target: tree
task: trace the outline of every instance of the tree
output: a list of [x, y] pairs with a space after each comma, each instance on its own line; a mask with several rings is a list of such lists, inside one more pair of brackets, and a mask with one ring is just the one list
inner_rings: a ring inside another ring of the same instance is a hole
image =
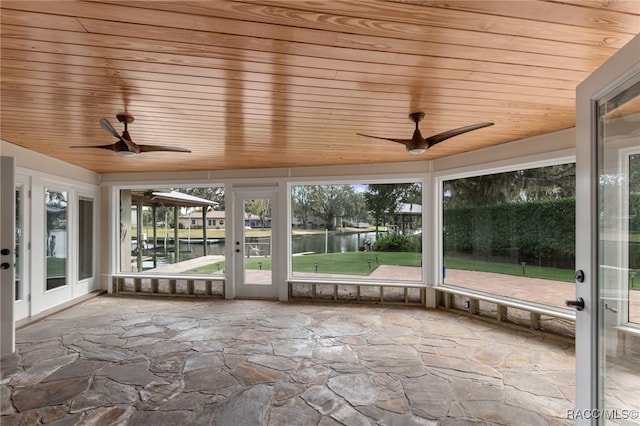
[[399, 204], [404, 203], [409, 203], [422, 205], [422, 189], [421, 184], [415, 183], [392, 183], [390, 184], [372, 184], [367, 186], [367, 190], [364, 194], [364, 198], [368, 209], [374, 219], [376, 228], [376, 236], [379, 231], [379, 226], [387, 222], [389, 217], [393, 215], [398, 209]]
[[247, 206], [245, 204], [245, 212], [255, 215], [259, 217], [262, 229], [264, 230], [266, 223], [266, 218], [271, 217], [271, 201], [264, 199], [255, 199], [249, 201]]
[[211, 201], [218, 203], [216, 210], [224, 211], [225, 207], [224, 196], [224, 187], [195, 187], [191, 188], [177, 188], [171, 189], [179, 192], [191, 195]]
[[55, 256], [55, 236], [52, 234], [54, 229], [66, 229], [67, 209], [67, 193], [47, 189], [45, 193], [45, 200], [47, 212], [46, 216], [47, 218], [47, 242], [47, 256]]
[[313, 216], [321, 219], [327, 229], [333, 229], [337, 226], [341, 226], [341, 223], [334, 223], [336, 218], [349, 218], [362, 219], [366, 217], [362, 195], [355, 190], [355, 185], [302, 185], [292, 188], [292, 207], [294, 216], [298, 217], [302, 221], [303, 226], [307, 226]]
[[379, 226], [385, 223], [387, 217], [395, 211], [399, 202], [399, 196], [396, 184], [373, 184], [367, 186], [368, 190], [363, 194], [368, 208], [374, 219], [376, 230], [376, 239], [379, 232]]
[[536, 168], [457, 179], [444, 182], [443, 188], [444, 196], [443, 202], [444, 208], [482, 206], [501, 204], [512, 202], [521, 202], [570, 197], [575, 196], [575, 163], [569, 163]]
[[303, 227], [307, 228], [312, 214], [313, 214], [312, 195], [312, 186], [306, 185], [293, 186], [291, 193], [292, 199], [292, 206], [293, 216], [301, 221]]

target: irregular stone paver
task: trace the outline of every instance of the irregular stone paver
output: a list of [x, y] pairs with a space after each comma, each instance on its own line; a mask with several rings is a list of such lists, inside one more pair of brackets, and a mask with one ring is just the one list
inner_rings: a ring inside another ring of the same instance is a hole
[[370, 405], [376, 403], [378, 396], [378, 392], [368, 376], [365, 374], [350, 374], [346, 375], [341, 375], [330, 378], [328, 382], [328, 387], [336, 393], [346, 399], [350, 404], [355, 406], [362, 405]]
[[221, 368], [212, 368], [208, 369], [192, 370], [184, 375], [185, 388], [185, 392], [211, 390], [217, 390], [237, 385], [238, 381], [228, 372]]
[[15, 411], [13, 404], [11, 400], [11, 389], [6, 385], [2, 384], [0, 387], [0, 411], [2, 415], [13, 414]]
[[72, 348], [82, 354], [82, 358], [92, 360], [100, 360], [116, 362], [125, 360], [130, 358], [131, 353], [125, 350], [116, 349], [106, 346], [93, 343], [89, 341], [83, 341], [73, 344]]
[[277, 379], [283, 377], [284, 373], [278, 370], [251, 363], [247, 363], [238, 366], [232, 370], [232, 374], [244, 385], [254, 385], [262, 383], [275, 383]]
[[183, 370], [185, 373], [190, 371], [195, 370], [206, 368], [221, 367], [224, 365], [224, 359], [222, 354], [216, 353], [206, 353], [202, 354], [194, 354], [187, 357]]
[[3, 384], [17, 375], [22, 373], [24, 371], [20, 364], [21, 359], [18, 353], [14, 353], [2, 356], [0, 367], [0, 384]]
[[145, 386], [158, 378], [149, 371], [149, 360], [140, 362], [127, 364], [120, 364], [106, 367], [98, 371], [96, 374], [101, 376], [105, 376], [117, 382], [130, 385], [136, 385]]
[[195, 416], [193, 412], [180, 410], [174, 411], [144, 411], [138, 410], [130, 418], [128, 424], [132, 425], [141, 426], [175, 425], [193, 425]]
[[146, 325], [148, 326], [134, 328], [126, 332], [121, 336], [125, 338], [141, 336], [150, 335], [166, 332], [166, 328], [154, 325]]
[[236, 393], [230, 395], [224, 403], [214, 408], [212, 414], [206, 413], [204, 415], [215, 424], [221, 426], [252, 425], [260, 425], [267, 424], [268, 413], [273, 395], [273, 387], [265, 385], [259, 385], [242, 389]]
[[[1, 425], [49, 424], [56, 425], [161, 425], [165, 424], [287, 426], [292, 424], [309, 426], [394, 425], [416, 426], [493, 424], [570, 425], [565, 413], [574, 407], [575, 382], [573, 345], [565, 340], [441, 310], [370, 305], [289, 304], [269, 301], [175, 300], [113, 297], [105, 294], [17, 331], [17, 353], [1, 358]], [[637, 382], [638, 375], [632, 372], [620, 378], [625, 384]], [[622, 394], [626, 404], [633, 405], [639, 397], [634, 394]]]
[[164, 380], [160, 381], [154, 381], [145, 386], [140, 392], [140, 398], [146, 404], [158, 406], [163, 404], [167, 401], [180, 394], [183, 387], [181, 381], [177, 380], [171, 381]]
[[295, 368], [300, 364], [297, 362], [288, 358], [280, 356], [264, 355], [256, 355], [248, 358], [249, 362], [271, 368], [276, 370], [285, 371], [291, 370]]
[[57, 370], [75, 361], [79, 355], [75, 354], [71, 354], [65, 356], [42, 360], [37, 362], [23, 373], [15, 377], [10, 381], [10, 385], [15, 388], [18, 388], [32, 385], [44, 380]]
[[517, 418], [517, 423], [530, 426], [545, 426], [549, 424], [541, 415], [536, 412], [496, 401], [468, 401], [462, 403], [465, 412], [469, 417], [481, 419], [491, 424], [508, 425], [513, 424]]
[[82, 424], [88, 426], [98, 426], [102, 425], [117, 426], [124, 426], [128, 424], [129, 420], [136, 411], [134, 407], [128, 406], [113, 406], [111, 407], [100, 407], [93, 410], [88, 410], [87, 414], [82, 420]]
[[89, 377], [83, 377], [52, 382], [42, 383], [16, 390], [13, 394], [12, 399], [15, 406], [18, 411], [26, 411], [35, 408], [57, 405], [70, 400], [85, 391], [89, 384]]
[[91, 384], [90, 388], [80, 395], [74, 398], [71, 403], [70, 412], [74, 413], [104, 406], [108, 406], [116, 404], [124, 404], [128, 405], [136, 403], [139, 398], [137, 390], [134, 386], [125, 385], [106, 378], [96, 377]]
[[280, 426], [290, 424], [293, 418], [295, 422], [300, 425], [317, 425], [321, 416], [316, 410], [312, 408], [301, 398], [290, 398], [287, 403], [281, 406], [276, 406], [270, 410], [270, 416], [268, 426]]

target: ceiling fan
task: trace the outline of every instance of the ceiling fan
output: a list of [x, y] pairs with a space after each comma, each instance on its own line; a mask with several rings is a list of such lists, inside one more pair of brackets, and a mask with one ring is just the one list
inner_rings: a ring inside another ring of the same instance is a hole
[[470, 125], [450, 130], [425, 138], [424, 139], [419, 129], [418, 124], [425, 116], [425, 112], [416, 112], [409, 114], [409, 119], [415, 123], [415, 129], [411, 139], [398, 139], [381, 137], [357, 133], [357, 135], [373, 138], [387, 140], [404, 144], [406, 148], [407, 152], [414, 154], [421, 154], [434, 145], [452, 137], [474, 130], [493, 125], [495, 123], [486, 122]]
[[185, 152], [190, 153], [191, 151], [187, 149], [175, 147], [154, 145], [139, 145], [133, 142], [128, 132], [128, 124], [134, 122], [134, 117], [125, 112], [116, 115], [117, 120], [124, 124], [124, 130], [121, 136], [106, 118], [100, 119], [100, 125], [105, 131], [118, 139], [115, 143], [107, 145], [87, 146], [71, 146], [71, 148], [98, 148], [110, 150], [122, 156], [132, 156], [144, 152], [162, 151], [179, 152]]

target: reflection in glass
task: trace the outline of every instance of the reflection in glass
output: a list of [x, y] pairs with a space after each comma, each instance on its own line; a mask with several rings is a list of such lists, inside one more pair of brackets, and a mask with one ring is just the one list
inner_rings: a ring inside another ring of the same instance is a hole
[[[640, 413], [640, 291], [637, 274], [640, 267], [640, 218], [640, 138], [640, 73], [598, 102], [598, 220], [598, 284], [599, 304], [598, 308], [599, 374], [599, 407], [604, 411]], [[604, 424], [637, 424], [637, 418], [614, 417], [622, 421], [612, 421]]]
[[244, 244], [244, 266], [243, 270], [244, 276], [244, 284], [259, 285], [272, 285], [271, 267], [272, 263], [272, 208], [270, 199], [252, 199], [250, 200], [244, 200], [243, 238]]
[[564, 301], [573, 298], [575, 290], [573, 275], [575, 260], [575, 163], [564, 164], [449, 180], [443, 182], [443, 227], [442, 232], [445, 273], [445, 284], [567, 310]]
[[46, 289], [49, 290], [67, 285], [66, 267], [67, 263], [67, 221], [68, 197], [66, 191], [59, 191], [50, 189], [46, 189], [45, 194], [46, 220], [46, 233], [45, 237], [46, 255]]
[[629, 322], [640, 326], [640, 154], [629, 155], [629, 162], [628, 166], [629, 170], [629, 235], [628, 239], [629, 243], [629, 294], [627, 310]]
[[15, 248], [14, 252], [15, 260], [15, 301], [23, 300], [24, 296], [23, 269], [24, 270], [22, 251], [23, 247], [23, 204], [24, 190], [22, 185], [16, 185], [15, 194]]
[[89, 278], [93, 276], [93, 200], [86, 198], [79, 198], [79, 210], [78, 249], [78, 279], [81, 280]]

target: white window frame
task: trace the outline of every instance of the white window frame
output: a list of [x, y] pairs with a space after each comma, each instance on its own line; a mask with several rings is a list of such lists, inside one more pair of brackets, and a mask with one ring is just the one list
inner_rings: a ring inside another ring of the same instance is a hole
[[[443, 225], [443, 187], [445, 181], [473, 177], [545, 167], [562, 164], [575, 163], [575, 150], [569, 149], [545, 153], [486, 163], [478, 166], [470, 166], [433, 173], [434, 187], [434, 196], [431, 203], [434, 207], [433, 233], [437, 241], [433, 255], [433, 262], [435, 266], [432, 278], [436, 288], [449, 288], [444, 282], [442, 271], [444, 266], [443, 259], [443, 237], [442, 233]], [[474, 293], [473, 289], [467, 291]], [[497, 296], [495, 302], [499, 301]]]

